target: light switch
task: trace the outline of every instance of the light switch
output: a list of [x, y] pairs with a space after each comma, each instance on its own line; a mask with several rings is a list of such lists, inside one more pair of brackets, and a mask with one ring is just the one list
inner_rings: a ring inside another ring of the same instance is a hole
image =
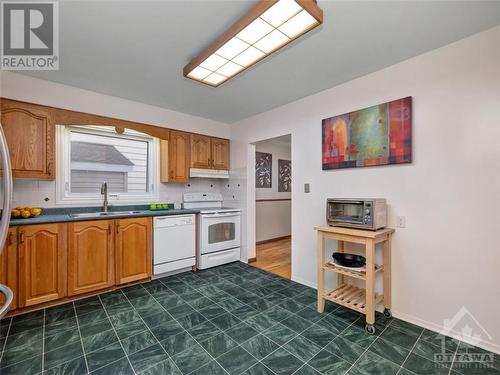
[[309, 183], [305, 183], [304, 186], [304, 193], [310, 193], [310, 185]]

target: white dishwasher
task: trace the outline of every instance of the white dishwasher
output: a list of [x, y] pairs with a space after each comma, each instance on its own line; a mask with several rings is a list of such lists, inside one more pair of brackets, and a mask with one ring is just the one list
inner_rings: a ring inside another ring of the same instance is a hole
[[154, 242], [153, 247], [153, 278], [161, 277], [163, 274], [188, 268], [194, 266], [196, 261], [196, 240], [195, 215], [178, 215], [155, 217], [153, 220]]

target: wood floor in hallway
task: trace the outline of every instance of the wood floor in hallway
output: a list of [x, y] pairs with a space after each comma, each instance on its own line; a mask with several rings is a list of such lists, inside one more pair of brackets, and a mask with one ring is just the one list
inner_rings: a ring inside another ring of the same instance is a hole
[[291, 279], [291, 238], [287, 238], [256, 245], [256, 262], [251, 263], [251, 265], [288, 279]]

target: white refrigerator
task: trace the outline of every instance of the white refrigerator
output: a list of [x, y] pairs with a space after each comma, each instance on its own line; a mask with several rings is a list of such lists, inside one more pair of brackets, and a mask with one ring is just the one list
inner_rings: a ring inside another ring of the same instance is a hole
[[[3, 128], [0, 123], [0, 149], [1, 165], [3, 173], [2, 182], [3, 193], [2, 196], [2, 211], [0, 225], [0, 255], [2, 254], [8, 233], [10, 222], [11, 212], [12, 188], [12, 172], [9, 152]], [[7, 313], [12, 302], [13, 298], [13, 291], [5, 285], [0, 284], [0, 293], [4, 295], [4, 299], [5, 303], [0, 307], [0, 320]]]

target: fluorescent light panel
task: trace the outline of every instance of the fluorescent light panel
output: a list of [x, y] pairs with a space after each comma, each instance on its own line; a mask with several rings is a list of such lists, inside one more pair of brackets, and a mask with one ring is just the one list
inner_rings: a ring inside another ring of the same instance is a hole
[[[246, 26], [228, 40], [213, 53], [200, 63], [185, 74], [186, 77], [214, 86], [218, 86], [225, 81], [315, 27], [322, 23], [322, 13], [313, 0], [304, 0], [296, 2], [295, 0], [280, 0], [264, 11]], [[314, 6], [319, 10], [319, 19], [316, 11], [316, 18], [307, 10]], [[268, 0], [260, 0], [261, 3]], [[302, 7], [301, 3], [307, 5]], [[191, 65], [191, 62], [185, 69]]]

